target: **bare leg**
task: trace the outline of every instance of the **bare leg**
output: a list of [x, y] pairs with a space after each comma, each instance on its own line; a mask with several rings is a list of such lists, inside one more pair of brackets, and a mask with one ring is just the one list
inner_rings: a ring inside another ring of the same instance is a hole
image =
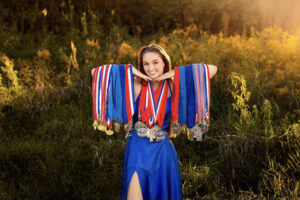
[[142, 200], [143, 198], [141, 190], [139, 181], [138, 176], [136, 170], [132, 176], [131, 182], [130, 182], [128, 191], [127, 196], [127, 200]]

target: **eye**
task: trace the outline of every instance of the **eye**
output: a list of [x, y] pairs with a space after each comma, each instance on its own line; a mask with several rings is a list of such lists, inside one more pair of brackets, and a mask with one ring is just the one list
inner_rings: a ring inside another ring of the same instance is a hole
[[156, 61], [154, 63], [155, 65], [159, 63], [160, 62]]

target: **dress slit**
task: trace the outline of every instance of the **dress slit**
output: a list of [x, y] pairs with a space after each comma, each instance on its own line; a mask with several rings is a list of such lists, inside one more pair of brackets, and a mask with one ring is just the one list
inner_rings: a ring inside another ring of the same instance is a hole
[[133, 173], [129, 176], [132, 177], [128, 180], [130, 180], [128, 184], [127, 185], [127, 191], [125, 197], [126, 200], [127, 198], [129, 187], [131, 183], [134, 173], [135, 171], [137, 174], [137, 179], [138, 177], [139, 186], [143, 197], [143, 190], [142, 192], [141, 182], [139, 177], [139, 173], [137, 169], [134, 169]]

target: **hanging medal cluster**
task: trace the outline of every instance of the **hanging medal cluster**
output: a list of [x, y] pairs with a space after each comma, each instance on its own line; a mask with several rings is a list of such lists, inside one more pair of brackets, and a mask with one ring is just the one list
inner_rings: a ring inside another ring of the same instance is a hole
[[108, 135], [112, 135], [114, 131], [119, 132], [121, 128], [121, 123], [125, 125], [125, 135], [132, 126], [132, 118], [134, 111], [135, 106], [134, 89], [133, 80], [132, 65], [114, 65], [104, 65], [96, 67], [94, 71], [92, 85], [93, 107], [93, 113], [94, 121], [93, 126], [95, 130], [97, 129], [104, 132]]
[[204, 64], [194, 64], [190, 65], [176, 67], [174, 69], [174, 73], [172, 101], [171, 108], [172, 113], [171, 128], [169, 134], [170, 137], [175, 137], [182, 133], [186, 133], [189, 140], [196, 141], [202, 141], [204, 137], [204, 133], [208, 131], [210, 115], [210, 88], [209, 69], [208, 65]]

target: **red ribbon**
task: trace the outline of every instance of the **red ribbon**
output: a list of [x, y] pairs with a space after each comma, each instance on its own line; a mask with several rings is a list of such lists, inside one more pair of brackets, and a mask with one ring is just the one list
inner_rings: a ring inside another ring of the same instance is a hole
[[180, 76], [179, 67], [175, 67], [174, 70], [174, 76], [173, 87], [172, 100], [171, 109], [173, 121], [177, 122], [178, 120], [178, 114], [179, 98]]
[[148, 105], [145, 109], [146, 100], [146, 96], [148, 89], [148, 82], [143, 80], [141, 91], [141, 93], [139, 103], [139, 109], [141, 113], [140, 120], [141, 118], [142, 122], [146, 123], [147, 119], [149, 119], [151, 112], [150, 114], [149, 99], [148, 101]]
[[97, 120], [97, 116], [98, 118], [96, 108], [97, 99], [96, 95], [97, 91], [96, 92], [97, 86], [97, 84], [98, 72], [100, 68], [101, 67], [97, 67], [94, 71], [93, 76], [92, 87], [93, 103], [93, 111], [94, 121]]
[[[130, 65], [125, 65], [125, 85], [126, 101], [127, 117], [128, 124], [129, 123], [133, 122], [132, 121], [132, 116], [133, 114], [131, 110], [131, 103], [132, 105], [131, 98], [131, 89], [133, 88], [130, 88], [129, 79], [130, 77], [128, 76], [128, 72], [130, 69]], [[133, 84], [132, 82], [131, 84]], [[133, 99], [132, 101], [134, 101]]]

